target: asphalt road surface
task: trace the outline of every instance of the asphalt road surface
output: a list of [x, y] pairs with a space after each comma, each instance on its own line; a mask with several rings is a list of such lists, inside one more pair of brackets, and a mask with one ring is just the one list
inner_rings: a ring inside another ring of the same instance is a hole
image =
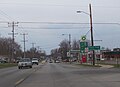
[[111, 69], [103, 68], [91, 67], [75, 66], [71, 64], [55, 63], [48, 63], [44, 64], [36, 65], [31, 69], [20, 69], [22, 70], [17, 69], [17, 67], [10, 68], [4, 69], [0, 69], [0, 87], [120, 87], [120, 69], [112, 68]]

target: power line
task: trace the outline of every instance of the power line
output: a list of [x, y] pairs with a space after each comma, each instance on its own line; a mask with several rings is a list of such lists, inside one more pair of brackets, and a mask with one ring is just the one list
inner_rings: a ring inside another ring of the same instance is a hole
[[4, 12], [5, 11], [0, 10], [0, 14], [4, 16], [8, 19], [12, 21], [15, 20]]
[[[21, 23], [28, 23], [32, 24], [30, 23], [35, 24], [90, 24], [88, 23], [84, 23], [72, 22], [35, 22], [27, 21], [29, 22], [25, 21], [27, 22], [18, 22]], [[105, 22], [99, 22], [95, 23], [92, 24], [116, 24], [120, 25], [120, 23], [112, 22], [107, 22], [109, 23]]]
[[[88, 24], [90, 23], [86, 23], [74, 22], [41, 22], [37, 21], [39, 22], [26, 21], [20, 22], [22, 21], [16, 23], [27, 24], [76, 24], [74, 25], [81, 24]], [[95, 22], [92, 24], [109, 24], [107, 25], [112, 24], [120, 25], [120, 23], [116, 22]], [[0, 21], [0, 23], [8, 23], [8, 21]]]
[[[88, 27], [23, 27], [25, 29], [80, 29], [83, 28], [81, 29], [86, 28], [90, 28]], [[21, 28], [21, 27], [17, 27], [20, 28]]]
[[[26, 6], [31, 5], [29, 6], [33, 5], [31, 6], [37, 6], [41, 7], [45, 6], [49, 6], [62, 7], [89, 7], [85, 5], [80, 6], [80, 5], [64, 4], [47, 4], [33, 3], [9, 3], [3, 2], [5, 3], [0, 3], [2, 5], [18, 5], [16, 6], [21, 5], [25, 5]], [[109, 6], [111, 5], [107, 6], [102, 6], [98, 5], [94, 5], [91, 7], [98, 8], [120, 8], [120, 6]]]
[[[90, 28], [88, 27], [73, 27], [75, 26], [70, 27], [70, 25], [81, 25], [79, 24], [87, 25], [85, 24], [89, 25], [89, 23], [83, 23], [69, 22], [17, 22], [15, 23], [26, 24], [44, 24], [57, 25], [55, 24], [63, 25], [67, 25], [68, 26], [69, 24], [69, 27], [64, 26], [62, 27], [58, 27], [60, 26], [56, 27], [52, 26], [46, 27], [21, 27], [23, 26], [19, 27], [18, 28], [26, 29], [24, 28], [29, 29], [75, 29], [86, 28]], [[113, 22], [109, 23], [92, 23], [95, 25], [120, 25], [120, 23], [116, 23], [118, 22], [114, 23], [116, 22], [111, 23]], [[8, 23], [9, 25], [9, 22], [4, 21], [0, 21], [0, 23]], [[8, 28], [6, 27], [5, 27], [3, 28]]]

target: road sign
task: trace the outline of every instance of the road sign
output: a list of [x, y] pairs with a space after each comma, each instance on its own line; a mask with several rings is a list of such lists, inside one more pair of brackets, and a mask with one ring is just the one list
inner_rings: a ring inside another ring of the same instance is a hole
[[81, 37], [81, 40], [84, 41], [86, 40], [86, 36], [85, 35]]
[[87, 47], [88, 45], [88, 43], [86, 42], [80, 42], [80, 47]]
[[70, 52], [67, 52], [67, 57], [70, 57]]
[[90, 50], [100, 50], [100, 46], [91, 46], [87, 48]]
[[80, 42], [80, 51], [81, 53], [85, 53], [85, 48], [88, 47], [88, 43], [86, 42]]
[[80, 52], [80, 50], [71, 50], [70, 53], [76, 53]]

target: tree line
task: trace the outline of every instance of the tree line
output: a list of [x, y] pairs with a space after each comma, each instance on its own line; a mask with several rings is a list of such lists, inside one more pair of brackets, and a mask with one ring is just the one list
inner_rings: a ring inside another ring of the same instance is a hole
[[[14, 60], [18, 58], [23, 58], [24, 54], [24, 51], [23, 53], [22, 49], [21, 45], [20, 45], [16, 42], [13, 43], [13, 39], [9, 37], [9, 38], [4, 37], [0, 37], [0, 55], [1, 57], [5, 57], [9, 59], [8, 60], [12, 58], [12, 51], [14, 54]], [[33, 58], [31, 57], [36, 57], [40, 58], [40, 56], [45, 56], [46, 54], [44, 50], [44, 52], [39, 50], [36, 49], [38, 48], [32, 48], [28, 49], [26, 52], [25, 50], [26, 57]]]
[[[0, 38], [0, 55], [5, 56], [11, 57], [12, 52], [13, 48], [13, 42], [12, 38]], [[14, 42], [14, 53], [16, 56], [20, 56], [22, 52], [21, 47], [17, 42]]]

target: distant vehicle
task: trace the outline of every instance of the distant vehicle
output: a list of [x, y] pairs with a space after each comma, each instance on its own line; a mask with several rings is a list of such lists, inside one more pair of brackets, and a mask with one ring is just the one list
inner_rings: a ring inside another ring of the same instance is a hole
[[1, 60], [0, 58], [0, 63], [7, 63], [7, 61], [5, 60]]
[[72, 62], [76, 62], [78, 60], [76, 59], [72, 59]]
[[99, 60], [103, 60], [102, 61], [106, 59], [102, 58]]
[[56, 60], [56, 63], [60, 63], [60, 61], [58, 60]]
[[64, 59], [63, 62], [69, 62], [69, 59]]
[[37, 64], [38, 66], [39, 63], [38, 58], [32, 58], [32, 64]]
[[22, 69], [23, 67], [27, 67], [32, 68], [32, 62], [30, 58], [23, 58], [19, 61], [18, 65], [18, 69]]
[[49, 62], [49, 63], [53, 63], [51, 59]]

